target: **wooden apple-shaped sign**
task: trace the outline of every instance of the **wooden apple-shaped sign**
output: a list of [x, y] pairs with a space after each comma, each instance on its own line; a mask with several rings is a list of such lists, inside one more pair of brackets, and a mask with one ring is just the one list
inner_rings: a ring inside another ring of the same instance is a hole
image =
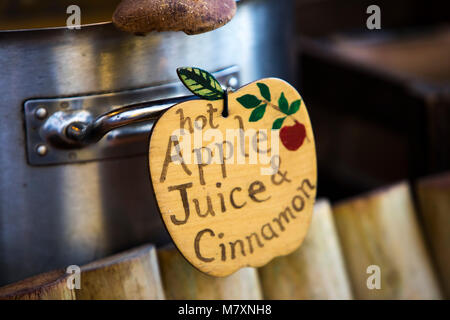
[[[242, 267], [263, 265], [275, 257], [290, 253], [302, 243], [310, 224], [316, 192], [317, 173], [315, 147], [312, 128], [305, 105], [298, 92], [285, 81], [274, 78], [266, 78], [249, 84], [231, 93], [225, 92], [215, 78], [204, 70], [193, 68], [178, 69], [179, 77], [187, 87], [201, 99], [187, 101], [176, 105], [165, 112], [153, 127], [149, 148], [150, 173], [154, 191], [163, 221], [175, 244], [186, 259], [199, 270], [214, 276], [227, 276]], [[228, 108], [228, 116], [223, 117], [223, 107]]]

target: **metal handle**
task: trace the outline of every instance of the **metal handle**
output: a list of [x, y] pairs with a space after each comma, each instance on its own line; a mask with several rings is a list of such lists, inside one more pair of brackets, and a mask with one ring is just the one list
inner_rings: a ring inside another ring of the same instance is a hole
[[[148, 150], [148, 134], [152, 127], [155, 120], [167, 109], [177, 103], [196, 98], [179, 81], [137, 89], [109, 93], [61, 98], [32, 99], [25, 101], [24, 106], [27, 146], [27, 154], [29, 165], [42, 165], [83, 162], [93, 160], [108, 159], [145, 154]], [[236, 65], [212, 73], [219, 81], [228, 87], [235, 89], [239, 86], [239, 69]]]
[[188, 96], [157, 102], [147, 103], [128, 106], [108, 112], [98, 117], [91, 122], [81, 121], [75, 121], [66, 126], [61, 133], [65, 135], [71, 141], [71, 145], [82, 147], [98, 141], [106, 134], [112, 130], [131, 124], [147, 121], [157, 120], [160, 115], [167, 109], [178, 103], [189, 100], [194, 99], [194, 96]]

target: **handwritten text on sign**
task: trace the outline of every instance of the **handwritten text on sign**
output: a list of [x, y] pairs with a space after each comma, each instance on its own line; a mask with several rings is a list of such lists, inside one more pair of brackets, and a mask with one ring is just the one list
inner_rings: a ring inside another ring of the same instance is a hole
[[[276, 256], [287, 254], [298, 247], [303, 240], [310, 222], [316, 189], [316, 164], [314, 140], [310, 122], [306, 109], [295, 89], [282, 80], [269, 78], [250, 84], [229, 95], [229, 115], [226, 119], [221, 115], [223, 101], [192, 100], [177, 105], [167, 111], [157, 122], [152, 132], [149, 155], [151, 177], [156, 198], [165, 224], [176, 245], [189, 262], [202, 271], [215, 276], [225, 276], [244, 266], [261, 266]], [[258, 98], [258, 87], [271, 91], [268, 99]]]

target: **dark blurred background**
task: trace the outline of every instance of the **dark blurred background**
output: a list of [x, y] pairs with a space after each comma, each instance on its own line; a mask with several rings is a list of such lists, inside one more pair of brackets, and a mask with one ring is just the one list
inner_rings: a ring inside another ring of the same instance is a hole
[[[449, 96], [450, 74], [450, 32], [448, 2], [440, 1], [401, 0], [397, 1], [329, 0], [299, 0], [296, 4], [296, 15], [295, 20], [298, 49], [300, 90], [308, 106], [316, 135], [319, 166], [319, 196], [325, 196], [333, 200], [350, 196], [404, 179], [414, 180], [422, 176], [448, 170], [450, 166], [450, 103]], [[366, 26], [366, 21], [370, 15], [366, 13], [367, 6], [375, 4], [381, 8], [381, 29], [369, 30]]]

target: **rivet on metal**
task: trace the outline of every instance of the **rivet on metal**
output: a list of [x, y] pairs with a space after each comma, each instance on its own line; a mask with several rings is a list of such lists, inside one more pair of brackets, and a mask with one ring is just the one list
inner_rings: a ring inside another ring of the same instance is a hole
[[36, 147], [36, 152], [41, 156], [45, 156], [47, 154], [48, 150], [47, 146], [42, 144]]
[[237, 78], [233, 76], [234, 77], [230, 77], [227, 82], [227, 87], [232, 87], [230, 88], [236, 89], [238, 85], [238, 80]]
[[45, 118], [46, 118], [48, 113], [46, 108], [41, 106], [42, 107], [38, 107], [35, 112], [36, 118], [40, 119], [41, 120]]

